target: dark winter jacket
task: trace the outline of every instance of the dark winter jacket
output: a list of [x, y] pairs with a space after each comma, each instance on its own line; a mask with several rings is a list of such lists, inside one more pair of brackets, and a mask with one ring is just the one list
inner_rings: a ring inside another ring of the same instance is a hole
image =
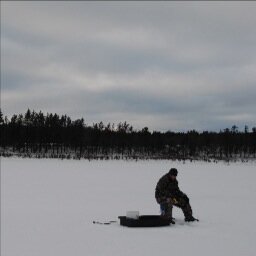
[[155, 197], [159, 203], [166, 200], [166, 199], [170, 197], [174, 197], [179, 194], [182, 193], [179, 188], [177, 179], [173, 181], [169, 178], [169, 174], [168, 173], [161, 177], [157, 184], [155, 191]]

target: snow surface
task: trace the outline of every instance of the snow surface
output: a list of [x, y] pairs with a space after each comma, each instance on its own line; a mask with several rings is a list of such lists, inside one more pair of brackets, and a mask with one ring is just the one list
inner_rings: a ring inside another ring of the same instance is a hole
[[[29, 159], [1, 158], [1, 256], [76, 256], [80, 255], [99, 256], [152, 255], [156, 256], [167, 255], [207, 255], [211, 256], [230, 255], [249, 256], [256, 255], [256, 220], [255, 216], [256, 208], [256, 163], [234, 163], [229, 165], [225, 163], [180, 162], [162, 161], [101, 161], [73, 160]], [[92, 224], [93, 220], [117, 220], [118, 215], [125, 215], [127, 210], [139, 210], [141, 214], [159, 214], [159, 208], [154, 199], [154, 191], [157, 180], [171, 167], [177, 167], [179, 172], [178, 178], [181, 190], [189, 195], [194, 212], [194, 216], [200, 219], [199, 223], [184, 223], [183, 216], [180, 209], [175, 208], [176, 225], [167, 227], [153, 228], [131, 228], [120, 226], [118, 222], [110, 225], [100, 225]]]

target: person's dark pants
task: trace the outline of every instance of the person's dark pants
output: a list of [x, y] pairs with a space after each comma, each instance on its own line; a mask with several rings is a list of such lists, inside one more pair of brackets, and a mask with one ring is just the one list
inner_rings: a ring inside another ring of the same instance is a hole
[[160, 203], [161, 216], [162, 215], [171, 218], [172, 218], [172, 212], [173, 206], [175, 206], [181, 208], [186, 219], [187, 218], [192, 216], [192, 209], [189, 202], [189, 199], [186, 194], [182, 193], [179, 194], [169, 198], [170, 199]]

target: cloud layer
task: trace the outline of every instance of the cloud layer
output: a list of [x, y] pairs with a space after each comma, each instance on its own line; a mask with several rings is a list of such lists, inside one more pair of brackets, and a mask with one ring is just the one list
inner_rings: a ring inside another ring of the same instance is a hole
[[105, 2], [6, 2], [1, 2], [1, 106], [4, 113], [8, 115], [25, 111], [28, 107], [37, 111], [67, 113], [73, 118], [84, 117], [87, 123], [102, 121], [107, 122], [127, 121], [139, 129], [147, 125], [151, 130], [178, 130], [199, 129], [218, 130], [236, 124], [241, 128], [246, 124], [251, 127], [256, 125], [256, 29], [256, 2]]

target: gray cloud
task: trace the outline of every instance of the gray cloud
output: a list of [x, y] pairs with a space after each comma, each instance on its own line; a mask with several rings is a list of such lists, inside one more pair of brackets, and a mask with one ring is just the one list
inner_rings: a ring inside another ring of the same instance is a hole
[[88, 123], [100, 121], [111, 122], [127, 121], [139, 128], [148, 125], [150, 129], [167, 130], [207, 129], [218, 130], [236, 124], [242, 128], [246, 123], [251, 127], [256, 125], [255, 109], [256, 105], [256, 35], [255, 31], [256, 17], [256, 3], [252, 2], [123, 2], [2, 2], [1, 7], [1, 99], [3, 112], [8, 115], [19, 112], [23, 112], [29, 107], [40, 111], [66, 113], [75, 118], [84, 116]]

